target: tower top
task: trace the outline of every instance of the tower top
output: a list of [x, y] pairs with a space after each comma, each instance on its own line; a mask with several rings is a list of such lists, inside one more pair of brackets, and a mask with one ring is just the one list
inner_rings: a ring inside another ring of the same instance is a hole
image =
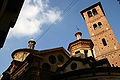
[[85, 9], [80, 12], [84, 19], [85, 19], [83, 13], [90, 10], [91, 9], [97, 6], [100, 6], [101, 9], [104, 15], [105, 15], [104, 11], [102, 7], [101, 2], [99, 2]]
[[28, 46], [30, 49], [34, 49], [36, 42], [32, 39], [28, 41]]
[[75, 35], [75, 36], [77, 40], [81, 39], [82, 33], [81, 32], [77, 32]]

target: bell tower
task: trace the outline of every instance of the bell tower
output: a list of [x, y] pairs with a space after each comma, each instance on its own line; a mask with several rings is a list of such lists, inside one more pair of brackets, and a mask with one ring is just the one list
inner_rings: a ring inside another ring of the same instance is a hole
[[114, 34], [110, 25], [107, 20], [104, 12], [100, 2], [97, 3], [81, 11], [81, 13], [86, 22], [88, 29], [89, 33], [93, 43], [94, 43], [94, 47], [95, 53], [97, 58], [99, 59], [104, 57], [104, 58], [108, 57], [108, 54], [112, 54], [110, 53], [119, 49], [119, 45], [117, 40]]

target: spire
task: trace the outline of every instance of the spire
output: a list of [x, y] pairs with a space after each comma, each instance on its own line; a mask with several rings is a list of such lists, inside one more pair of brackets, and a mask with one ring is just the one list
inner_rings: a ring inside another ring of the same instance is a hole
[[82, 35], [82, 33], [81, 32], [77, 32], [75, 35], [75, 36], [77, 40], [81, 39]]
[[34, 49], [36, 43], [32, 38], [29, 42], [28, 40], [28, 46], [30, 49]]

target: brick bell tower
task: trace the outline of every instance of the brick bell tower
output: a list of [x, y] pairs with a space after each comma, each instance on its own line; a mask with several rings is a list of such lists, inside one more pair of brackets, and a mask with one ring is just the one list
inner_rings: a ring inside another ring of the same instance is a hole
[[119, 46], [120, 47], [116, 38], [114, 34], [110, 25], [107, 20], [104, 12], [100, 2], [97, 3], [87, 8], [82, 11], [81, 12], [82, 15], [85, 20], [88, 27], [88, 32], [89, 30], [90, 36], [91, 37], [93, 44], [94, 42], [94, 48], [96, 56], [97, 59], [108, 58], [108, 59], [111, 64], [111, 65], [116, 66], [114, 65], [119, 66], [120, 66], [120, 60], [118, 61], [119, 60], [114, 61], [117, 57], [117, 59], [120, 58], [119, 55], [120, 57], [120, 52], [119, 48], [120, 50]]

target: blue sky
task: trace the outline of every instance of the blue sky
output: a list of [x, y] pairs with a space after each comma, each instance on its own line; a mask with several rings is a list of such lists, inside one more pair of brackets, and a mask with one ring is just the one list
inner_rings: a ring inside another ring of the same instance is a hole
[[18, 20], [14, 28], [9, 31], [9, 34], [7, 38], [3, 48], [0, 51], [0, 74], [7, 69], [10, 64], [12, 60], [11, 55], [14, 50], [22, 48], [27, 48], [28, 46], [27, 42], [31, 39], [33, 39], [37, 40], [37, 43], [35, 49], [40, 50], [49, 49], [59, 47], [65, 47], [63, 48], [67, 49], [68, 44], [73, 41], [75, 41], [75, 39], [74, 35], [77, 31], [76, 26], [80, 26], [79, 27], [80, 30], [83, 34], [82, 38], [89, 38], [89, 35], [86, 24], [83, 18], [80, 13], [82, 10], [98, 2], [99, 1], [101, 2], [105, 13], [108, 20], [119, 42], [120, 42], [120, 27], [119, 29], [120, 23], [120, 4], [116, 1], [118, 0], [26, 0], [23, 7], [18, 19]]

